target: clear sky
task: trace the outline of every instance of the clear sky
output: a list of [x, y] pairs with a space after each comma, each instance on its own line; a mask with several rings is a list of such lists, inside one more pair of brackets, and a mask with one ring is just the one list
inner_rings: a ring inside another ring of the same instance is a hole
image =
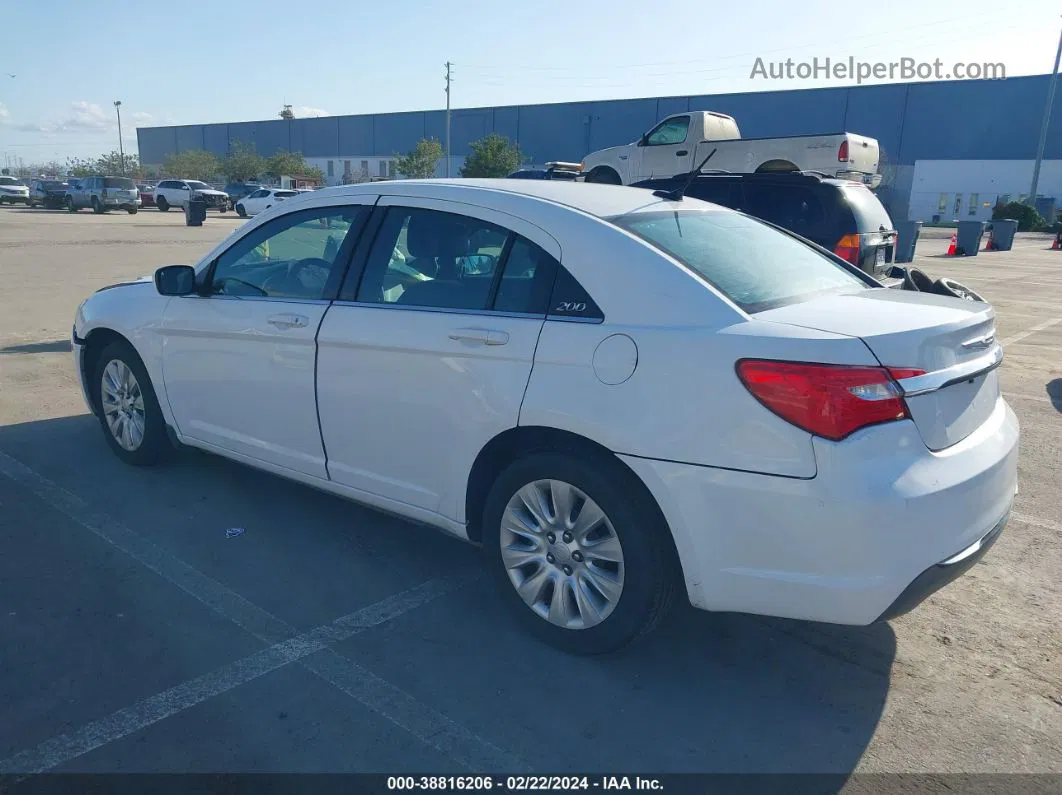
[[853, 84], [853, 80], [771, 80], [750, 77], [755, 62], [808, 61], [814, 57], [875, 62], [942, 59], [948, 71], [955, 62], [1003, 62], [1009, 76], [1050, 72], [1062, 23], [1062, 5], [1053, 0], [1012, 3], [982, 0], [882, 0], [874, 4], [849, 0], [762, 0], [750, 2], [695, 0], [568, 0], [416, 2], [412, 0], [359, 0], [91, 3], [68, 0], [22, 0], [3, 4], [4, 39], [0, 51], [0, 158], [39, 162], [99, 154], [117, 147], [114, 100], [120, 100], [126, 149], [135, 151], [135, 126], [275, 118], [284, 103], [293, 105], [298, 116], [432, 109], [444, 106], [444, 61], [454, 62], [453, 106], [462, 107], [649, 96], [719, 93]]

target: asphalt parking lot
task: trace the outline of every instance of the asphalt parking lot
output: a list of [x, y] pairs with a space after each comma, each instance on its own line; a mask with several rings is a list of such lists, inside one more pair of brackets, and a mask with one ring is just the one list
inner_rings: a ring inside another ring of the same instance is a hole
[[928, 232], [919, 247], [918, 267], [965, 282], [995, 303], [1005, 355], [1003, 387], [1023, 426], [1020, 489], [1012, 522], [992, 552], [966, 576], [892, 624], [853, 628], [681, 610], [650, 640], [609, 658], [569, 658], [524, 636], [496, 602], [475, 549], [436, 533], [205, 454], [184, 451], [174, 462], [148, 471], [126, 467], [111, 453], [78, 392], [68, 347], [76, 304], [98, 287], [173, 263], [191, 263], [241, 222], [211, 213], [203, 228], [186, 228], [179, 213], [98, 216], [3, 207], [0, 218], [0, 772], [72, 771], [443, 772], [1062, 772], [1062, 273], [1062, 255], [1043, 236], [1021, 235], [1013, 251], [944, 259], [948, 236]]

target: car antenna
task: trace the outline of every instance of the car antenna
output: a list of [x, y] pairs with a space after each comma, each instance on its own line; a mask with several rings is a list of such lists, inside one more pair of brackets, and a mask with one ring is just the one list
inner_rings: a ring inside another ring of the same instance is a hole
[[658, 190], [653, 192], [653, 196], [655, 196], [673, 201], [681, 201], [684, 197], [685, 193], [693, 182], [701, 173], [703, 168], [708, 161], [716, 153], [717, 149], [713, 149], [695, 169], [689, 172], [685, 181], [680, 187], [673, 190]]

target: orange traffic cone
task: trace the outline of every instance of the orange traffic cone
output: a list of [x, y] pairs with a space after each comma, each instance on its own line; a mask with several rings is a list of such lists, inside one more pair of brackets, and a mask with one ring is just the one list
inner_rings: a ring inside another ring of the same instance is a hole
[[985, 245], [983, 251], [993, 251], [997, 250], [994, 241], [993, 230], [989, 229], [988, 232]]
[[949, 247], [946, 253], [946, 256], [952, 256], [956, 255], [957, 241], [957, 232], [953, 232]]
[[1062, 249], [1062, 232], [1058, 232], [1051, 246], [1051, 250], [1058, 250]]

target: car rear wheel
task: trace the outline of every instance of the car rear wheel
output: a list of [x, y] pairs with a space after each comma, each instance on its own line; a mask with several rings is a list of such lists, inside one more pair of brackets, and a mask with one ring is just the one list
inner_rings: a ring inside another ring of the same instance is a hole
[[72, 213], [77, 212], [77, 208], [74, 201], [72, 197], [67, 197], [66, 202], [66, 209]]
[[102, 214], [103, 208], [98, 198], [94, 196], [91, 199], [91, 206], [94, 213], [98, 214]]
[[94, 383], [99, 419], [108, 443], [117, 456], [127, 463], [139, 466], [148, 466], [157, 462], [172, 450], [162, 413], [148, 375], [140, 358], [127, 342], [114, 342], [103, 350], [97, 362]]
[[572, 453], [536, 452], [514, 462], [499, 475], [487, 498], [483, 517], [484, 545], [490, 556], [501, 595], [521, 623], [533, 634], [549, 644], [572, 654], [597, 654], [612, 651], [649, 632], [660, 622], [672, 602], [676, 581], [672, 547], [659, 513], [630, 473], [617, 462], [605, 456], [582, 456]]
[[607, 167], [595, 167], [586, 176], [586, 182], [605, 184], [613, 184], [618, 185], [622, 182], [617, 172], [611, 168]]
[[130, 207], [126, 209], [129, 214], [135, 214], [139, 211], [137, 207]]
[[164, 196], [158, 196], [156, 199], [156, 205], [159, 211], [164, 212], [168, 211], [170, 207], [169, 203]]

